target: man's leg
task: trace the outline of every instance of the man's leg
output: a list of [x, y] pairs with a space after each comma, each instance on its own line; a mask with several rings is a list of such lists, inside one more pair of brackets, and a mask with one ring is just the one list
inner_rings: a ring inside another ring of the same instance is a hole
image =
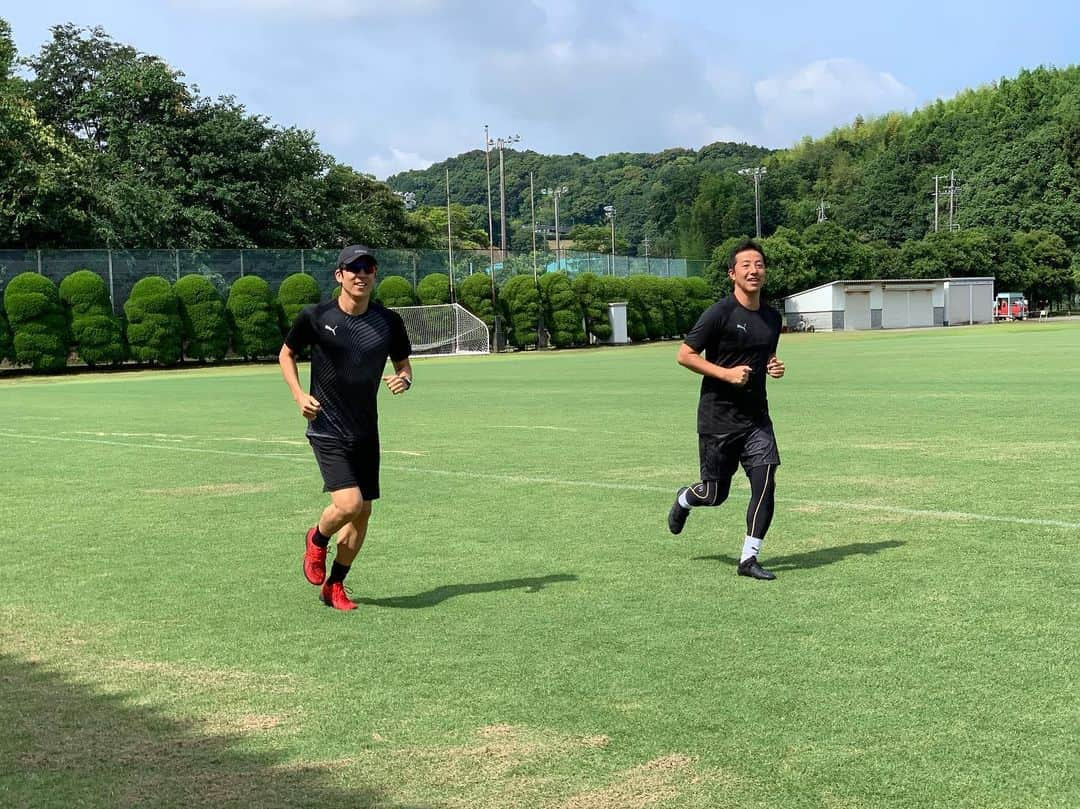
[[751, 494], [746, 516], [747, 530], [740, 558], [738, 574], [764, 580], [774, 579], [775, 575], [761, 567], [758, 562], [758, 556], [764, 539], [772, 520], [774, 511], [775, 475], [777, 465], [768, 464], [752, 467], [746, 471], [750, 482]]
[[304, 575], [310, 583], [317, 586], [324, 583], [326, 576], [325, 566], [326, 560], [326, 550], [333, 535], [357, 518], [365, 504], [359, 487], [354, 486], [330, 490], [331, 502], [324, 510], [316, 525], [308, 531], [306, 538], [304, 561]]
[[697, 507], [713, 507], [721, 505], [728, 497], [732, 477], [737, 467], [741, 444], [738, 437], [699, 435], [699, 451], [701, 482], [679, 489], [668, 515], [668, 527], [671, 534], [680, 534], [691, 509]]
[[371, 501], [365, 501], [359, 489], [345, 490], [351, 494], [335, 498], [340, 492], [332, 492], [332, 501], [320, 519], [319, 531], [337, 524], [343, 515], [347, 518], [337, 529], [337, 552], [321, 592], [321, 599], [329, 606], [342, 610], [351, 610], [357, 606], [346, 595], [343, 583], [364, 540], [371, 511]]

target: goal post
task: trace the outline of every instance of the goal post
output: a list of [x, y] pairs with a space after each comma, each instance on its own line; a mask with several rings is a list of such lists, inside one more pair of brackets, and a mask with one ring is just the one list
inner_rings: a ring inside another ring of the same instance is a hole
[[485, 354], [490, 353], [489, 330], [485, 323], [459, 304], [399, 307], [392, 307], [403, 319], [412, 347], [414, 356]]

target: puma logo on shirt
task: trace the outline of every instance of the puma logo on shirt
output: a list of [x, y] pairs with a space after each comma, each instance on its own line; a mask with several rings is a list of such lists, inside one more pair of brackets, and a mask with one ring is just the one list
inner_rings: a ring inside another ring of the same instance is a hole
[[336, 328], [338, 327], [333, 327], [327, 324], [324, 324], [324, 328], [328, 331], [330, 331], [336, 338]]

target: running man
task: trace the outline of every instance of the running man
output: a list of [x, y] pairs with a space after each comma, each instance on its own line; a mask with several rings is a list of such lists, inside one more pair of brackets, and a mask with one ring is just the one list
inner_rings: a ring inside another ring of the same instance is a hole
[[[371, 300], [378, 262], [371, 249], [355, 244], [342, 250], [333, 275], [341, 287], [340, 298], [303, 308], [290, 330], [279, 353], [279, 364], [288, 387], [308, 425], [306, 433], [331, 499], [318, 521], [306, 534], [303, 572], [310, 584], [322, 586], [320, 597], [325, 604], [339, 610], [355, 609], [344, 588], [344, 580], [365, 538], [373, 501], [379, 497], [379, 446], [376, 398], [381, 378], [393, 395], [401, 394], [412, 386], [411, 347], [401, 316]], [[298, 379], [297, 356], [305, 349], [311, 348], [311, 392], [305, 394]], [[326, 573], [327, 547], [333, 534], [338, 534], [336, 555], [328, 577]], [[392, 362], [395, 374], [382, 376], [388, 356]]]
[[761, 246], [747, 238], [736, 245], [729, 257], [728, 272], [734, 286], [734, 295], [722, 299], [705, 311], [680, 346], [676, 362], [703, 377], [697, 417], [701, 482], [680, 489], [667, 517], [670, 533], [680, 534], [692, 508], [721, 505], [728, 496], [732, 478], [740, 462], [750, 482], [751, 494], [746, 517], [747, 527], [737, 574], [761, 580], [774, 580], [776, 575], [760, 566], [757, 558], [773, 516], [775, 475], [780, 459], [767, 404], [765, 377], [782, 378], [786, 368], [776, 355], [781, 326], [781, 314], [761, 302], [761, 291], [766, 279], [766, 260]]

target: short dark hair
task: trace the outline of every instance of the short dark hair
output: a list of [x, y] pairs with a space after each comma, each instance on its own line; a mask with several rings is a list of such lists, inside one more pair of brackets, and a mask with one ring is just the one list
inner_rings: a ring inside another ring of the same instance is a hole
[[736, 256], [742, 252], [750, 250], [758, 252], [761, 256], [764, 264], [767, 266], [768, 262], [764, 251], [760, 244], [749, 238], [742, 238], [735, 245], [729, 254], [727, 267], [729, 271], [735, 267]]

